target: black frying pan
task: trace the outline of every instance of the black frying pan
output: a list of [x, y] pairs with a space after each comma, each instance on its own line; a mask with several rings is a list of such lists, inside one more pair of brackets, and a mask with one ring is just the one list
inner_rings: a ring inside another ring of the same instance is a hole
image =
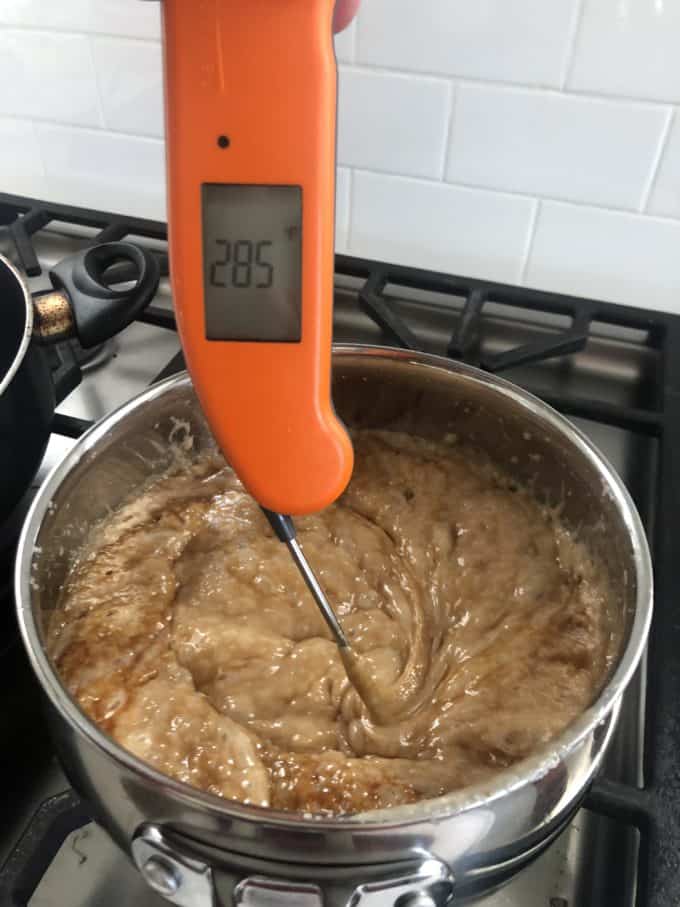
[[[9, 515], [28, 487], [42, 459], [49, 436], [55, 407], [80, 379], [77, 369], [63, 367], [59, 354], [60, 347], [52, 345], [74, 336], [84, 348], [90, 348], [108, 339], [132, 322], [153, 297], [157, 289], [160, 275], [158, 263], [152, 254], [128, 243], [116, 242], [91, 247], [62, 261], [49, 272], [54, 290], [32, 296], [23, 277], [7, 259], [0, 255], [0, 523]], [[127, 281], [122, 287], [113, 282]]]

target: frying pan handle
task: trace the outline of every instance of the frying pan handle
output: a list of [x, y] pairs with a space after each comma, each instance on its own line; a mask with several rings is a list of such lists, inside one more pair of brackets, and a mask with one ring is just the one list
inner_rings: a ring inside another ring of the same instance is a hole
[[[96, 346], [128, 326], [148, 304], [156, 293], [160, 278], [160, 266], [152, 253], [133, 244], [124, 242], [113, 242], [93, 246], [63, 260], [51, 269], [50, 278], [55, 289], [35, 297], [35, 335], [44, 342], [56, 342], [74, 334], [85, 349]], [[115, 285], [125, 283], [123, 288]]]

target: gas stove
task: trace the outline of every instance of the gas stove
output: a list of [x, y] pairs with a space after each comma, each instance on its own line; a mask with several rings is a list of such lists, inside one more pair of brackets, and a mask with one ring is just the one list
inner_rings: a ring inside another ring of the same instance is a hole
[[[534, 863], [500, 891], [479, 901], [480, 907], [663, 907], [680, 902], [680, 678], [680, 622], [676, 617], [675, 590], [680, 587], [680, 561], [675, 540], [680, 534], [680, 439], [680, 317], [341, 256], [336, 259], [334, 333], [335, 341], [406, 347], [452, 357], [503, 375], [543, 398], [573, 420], [607, 456], [626, 483], [640, 511], [654, 552], [657, 594], [649, 653], [626, 695], [616, 735], [600, 775], [571, 825]], [[10, 526], [0, 527], [0, 727], [3, 731], [3, 821], [0, 837], [0, 907], [108, 907], [112, 905], [155, 907], [165, 903], [150, 892], [127, 860], [91, 820], [58, 766], [43, 728], [39, 696], [14, 626], [9, 569], [12, 540], [22, 517], [21, 507]], [[89, 243], [123, 239], [145, 245], [157, 255], [164, 275], [156, 298], [139, 319], [87, 361], [80, 361], [83, 380], [58, 409], [49, 446], [34, 488], [88, 426], [156, 380], [183, 368], [172, 308], [164, 224], [0, 194], [0, 249], [25, 272], [34, 291], [45, 287], [48, 266]]]

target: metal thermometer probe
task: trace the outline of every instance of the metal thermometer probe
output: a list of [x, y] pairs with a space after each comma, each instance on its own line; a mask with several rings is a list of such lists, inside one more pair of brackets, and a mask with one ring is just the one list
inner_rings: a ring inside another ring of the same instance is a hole
[[315, 574], [305, 556], [296, 538], [295, 526], [291, 517], [273, 512], [263, 508], [263, 511], [279, 540], [286, 544], [301, 575], [313, 597], [337, 644], [342, 649], [349, 649], [349, 643], [335, 613], [326, 596]]
[[211, 432], [243, 484], [267, 514], [278, 536], [285, 543], [339, 645], [348, 644], [330, 605], [295, 538], [291, 514], [307, 514], [326, 508], [342, 494], [352, 473], [353, 453], [350, 438], [334, 412], [330, 391], [333, 299], [337, 69], [332, 39], [333, 0], [214, 0], [192, 4], [190, 0], [163, 0], [163, 27], [170, 270], [177, 323], [188, 370]]

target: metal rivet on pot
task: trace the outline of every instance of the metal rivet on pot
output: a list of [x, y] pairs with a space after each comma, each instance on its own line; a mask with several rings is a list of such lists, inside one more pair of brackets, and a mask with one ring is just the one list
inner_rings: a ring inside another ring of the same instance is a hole
[[179, 871], [169, 861], [157, 856], [150, 856], [143, 865], [143, 871], [145, 879], [151, 888], [163, 896], [170, 897], [176, 894], [182, 883], [182, 877]]

